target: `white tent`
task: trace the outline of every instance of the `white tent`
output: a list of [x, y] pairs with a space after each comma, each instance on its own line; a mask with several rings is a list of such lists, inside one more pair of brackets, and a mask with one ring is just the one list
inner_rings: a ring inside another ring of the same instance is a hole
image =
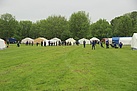
[[52, 38], [50, 41], [49, 39], [50, 43], [57, 43], [58, 46], [60, 41], [61, 44], [61, 39], [57, 38]]
[[21, 40], [21, 43], [26, 43], [28, 40], [28, 43], [32, 43], [34, 40], [30, 38], [25, 38]]
[[2, 39], [0, 39], [0, 50], [4, 49], [5, 47], [6, 49], [6, 45], [4, 40]]
[[77, 41], [72, 38], [70, 38], [66, 40], [66, 43], [71, 43], [71, 45], [74, 45], [76, 42]]
[[86, 43], [86, 44], [90, 44], [90, 40], [83, 38], [77, 41], [81, 44], [83, 44], [83, 41], [87, 42]]
[[100, 40], [98, 38], [94, 37], [89, 40], [91, 41], [98, 41], [99, 43]]
[[119, 40], [119, 44], [121, 41], [123, 45], [131, 45], [131, 43], [132, 37], [120, 37]]
[[132, 49], [137, 49], [137, 33], [134, 33], [132, 37], [131, 46]]
[[61, 39], [57, 38], [53, 38], [49, 41], [52, 42], [59, 42], [60, 41], [61, 43]]

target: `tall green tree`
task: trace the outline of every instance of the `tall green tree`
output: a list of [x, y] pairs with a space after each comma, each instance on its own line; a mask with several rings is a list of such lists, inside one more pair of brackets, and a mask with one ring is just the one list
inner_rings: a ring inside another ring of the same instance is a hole
[[132, 20], [133, 32], [137, 32], [137, 11], [132, 11], [134, 12], [131, 12], [130, 16]]
[[34, 39], [40, 37], [42, 37], [40, 34], [41, 29], [40, 31], [40, 24], [38, 20], [36, 23], [32, 23], [32, 25], [30, 31], [31, 35], [30, 33], [30, 37]]
[[15, 17], [8, 13], [1, 15], [0, 18], [0, 37], [3, 38], [7, 39], [14, 36], [14, 34], [17, 28], [18, 23], [15, 18]]
[[131, 36], [133, 32], [132, 29], [132, 21], [130, 17], [126, 15], [122, 15], [124, 16], [116, 17], [115, 19], [111, 20], [111, 24], [112, 26], [113, 32], [112, 32], [114, 36]]
[[83, 11], [79, 11], [77, 12], [72, 14], [69, 20], [69, 27], [70, 31], [72, 34], [74, 38], [78, 38], [79, 39], [85, 37], [87, 37], [87, 35], [89, 32], [90, 23], [89, 14], [87, 14]]
[[111, 24], [110, 26], [109, 22], [104, 19], [101, 19], [99, 20], [95, 23], [91, 24], [90, 28], [90, 32], [92, 36], [93, 37], [97, 37], [101, 39], [104, 38], [113, 36], [112, 35], [111, 31], [112, 32]]
[[[70, 34], [68, 30], [68, 22], [66, 18], [61, 16], [49, 16], [43, 24], [46, 24], [42, 26], [45, 28], [44, 32], [45, 30], [45, 35], [46, 35], [48, 39], [55, 37], [62, 38], [60, 39], [65, 39], [65, 36], [68, 37], [66, 36]], [[67, 33], [69, 34], [66, 34]]]
[[32, 22], [30, 21], [20, 21], [19, 24], [20, 30], [20, 34], [22, 38], [29, 37], [31, 36], [31, 32], [30, 31], [32, 26]]

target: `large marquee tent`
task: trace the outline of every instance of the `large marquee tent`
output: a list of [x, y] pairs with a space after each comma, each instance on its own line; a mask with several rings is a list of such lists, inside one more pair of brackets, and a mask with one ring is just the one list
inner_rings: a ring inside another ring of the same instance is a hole
[[119, 44], [121, 41], [123, 45], [131, 45], [132, 37], [120, 37], [119, 40]]
[[0, 39], [0, 50], [7, 48], [6, 47], [5, 41], [2, 39]]
[[119, 44], [121, 41], [123, 45], [131, 45], [131, 43], [132, 37], [112, 37], [112, 42], [118, 44]]
[[134, 33], [132, 37], [131, 46], [132, 49], [137, 49], [137, 33]]

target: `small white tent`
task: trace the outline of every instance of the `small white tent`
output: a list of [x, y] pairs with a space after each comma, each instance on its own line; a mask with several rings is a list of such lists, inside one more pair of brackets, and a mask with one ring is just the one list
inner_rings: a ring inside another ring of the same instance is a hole
[[98, 38], [94, 37], [89, 40], [91, 41], [98, 41], [99, 43], [100, 40]]
[[137, 49], [137, 33], [134, 33], [132, 37], [131, 46], [132, 49]]
[[22, 41], [20, 42], [25, 44], [28, 40], [28, 43], [32, 43], [34, 40], [30, 38], [25, 38], [21, 40]]
[[90, 40], [83, 38], [77, 41], [81, 44], [83, 44], [83, 41], [87, 42], [86, 43], [86, 44], [90, 44]]
[[120, 37], [119, 40], [119, 44], [121, 41], [123, 45], [131, 45], [131, 43], [132, 37]]
[[4, 40], [2, 39], [0, 39], [0, 50], [4, 49], [5, 47], [6, 49], [6, 45]]
[[61, 44], [61, 39], [54, 37], [56, 38], [52, 38], [50, 41], [49, 39], [50, 43], [57, 43], [58, 46], [60, 41]]
[[70, 38], [66, 40], [66, 43], [71, 43], [71, 45], [74, 45], [76, 42], [77, 41], [72, 38]]

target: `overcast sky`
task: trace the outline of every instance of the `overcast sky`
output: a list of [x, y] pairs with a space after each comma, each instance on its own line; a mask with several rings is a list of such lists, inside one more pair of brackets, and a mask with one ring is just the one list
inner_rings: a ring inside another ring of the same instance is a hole
[[89, 13], [91, 20], [91, 22], [95, 22], [101, 18], [101, 19], [105, 19], [108, 21], [112, 20], [113, 19], [118, 16], [120, 16], [126, 13], [132, 12], [133, 11], [137, 11], [137, 0], [0, 0], [0, 14], [10, 13], [11, 14], [18, 20], [29, 20], [35, 22], [38, 20], [45, 19], [49, 16], [54, 15], [59, 15], [64, 16], [68, 19], [74, 12], [80, 11], [84, 11], [87, 13]]

